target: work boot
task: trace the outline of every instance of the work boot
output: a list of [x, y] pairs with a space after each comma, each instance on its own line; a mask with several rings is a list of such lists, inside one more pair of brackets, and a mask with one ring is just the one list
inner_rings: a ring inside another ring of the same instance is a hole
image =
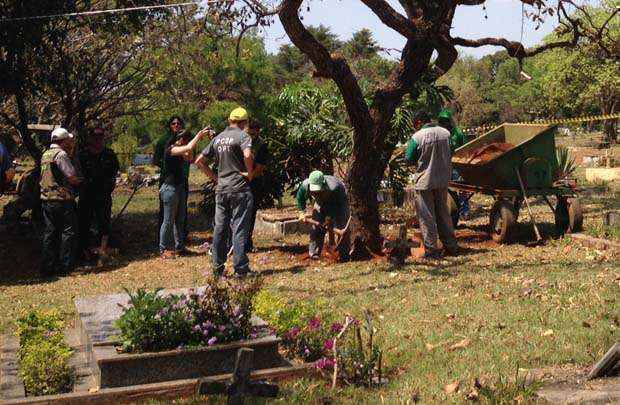
[[455, 246], [450, 248], [447, 247], [443, 250], [445, 250], [445, 255], [448, 256], [459, 256], [460, 252], [461, 254], [461, 249], [459, 246]]
[[214, 267], [213, 270], [213, 274], [216, 278], [220, 278], [221, 277], [224, 275], [225, 267], [223, 264], [222, 266]]

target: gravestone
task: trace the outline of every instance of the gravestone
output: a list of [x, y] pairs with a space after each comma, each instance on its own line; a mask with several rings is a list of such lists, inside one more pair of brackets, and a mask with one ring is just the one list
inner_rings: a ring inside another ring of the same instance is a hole
[[[116, 349], [119, 332], [115, 325], [116, 320], [122, 315], [123, 307], [129, 304], [129, 295], [124, 293], [77, 299], [74, 302], [77, 310], [77, 326], [80, 338], [97, 385], [102, 388], [154, 383], [182, 379], [196, 378], [231, 373], [234, 368], [236, 352], [241, 348], [249, 348], [254, 350], [254, 368], [258, 370], [282, 366], [288, 364], [278, 353], [279, 338], [272, 334], [267, 325], [257, 317], [253, 318], [252, 323], [259, 332], [257, 338], [206, 347], [187, 349], [180, 349], [149, 353], [119, 353]], [[173, 294], [188, 293], [190, 289], [178, 289], [174, 290], [163, 290], [159, 294]], [[204, 287], [192, 289], [198, 293], [203, 291]]]

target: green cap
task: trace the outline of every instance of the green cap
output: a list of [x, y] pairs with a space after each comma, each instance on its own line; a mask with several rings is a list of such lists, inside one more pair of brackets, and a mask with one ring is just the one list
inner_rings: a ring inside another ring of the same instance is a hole
[[452, 117], [452, 112], [450, 111], [451, 110], [446, 108], [442, 110], [441, 111], [438, 115], [438, 119], [446, 119], [450, 120]]
[[325, 179], [324, 175], [321, 171], [318, 170], [312, 171], [309, 176], [309, 187], [310, 191], [321, 191], [325, 184]]

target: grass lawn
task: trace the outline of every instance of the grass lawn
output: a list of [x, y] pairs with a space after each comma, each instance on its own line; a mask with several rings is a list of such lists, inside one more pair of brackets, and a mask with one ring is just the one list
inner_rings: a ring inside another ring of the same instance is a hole
[[[260, 252], [251, 254], [252, 267], [264, 276], [266, 288], [293, 301], [322, 298], [333, 313], [344, 318], [345, 314], [360, 315], [366, 308], [375, 315], [390, 383], [380, 389], [340, 388], [332, 392], [325, 380], [299, 379], [282, 383], [283, 401], [319, 401], [328, 397], [340, 402], [386, 403], [405, 402], [416, 396], [424, 402], [462, 401], [476, 378], [495, 383], [497, 394], [501, 395], [500, 379], [514, 376], [516, 370], [557, 366], [579, 369], [591, 364], [620, 338], [620, 268], [617, 256], [576, 245], [567, 238], [553, 238], [552, 214], [544, 202], [537, 200], [534, 209], [544, 234], [550, 236], [544, 246], [526, 247], [532, 233], [526, 211], [522, 211], [519, 242], [502, 247], [490, 242], [484, 231], [490, 205], [489, 200], [475, 197], [472, 203], [472, 216], [457, 233], [465, 255], [434, 263], [425, 263], [409, 258], [405, 267], [392, 268], [382, 260], [334, 265], [324, 262], [310, 262], [306, 255], [307, 236], [294, 236], [278, 239], [258, 233], [255, 239]], [[193, 286], [202, 284], [211, 259], [201, 254], [169, 261], [161, 261], [156, 254], [157, 195], [154, 187], [140, 191], [127, 213], [115, 226], [116, 236], [121, 242], [120, 253], [103, 269], [80, 271], [52, 282], [43, 282], [36, 277], [38, 245], [29, 232], [0, 238], [0, 331], [9, 332], [16, 314], [36, 306], [60, 307], [69, 320], [74, 316], [74, 297], [119, 292], [124, 288]], [[600, 219], [604, 208], [618, 207], [618, 195], [595, 191], [584, 195], [586, 228]], [[197, 209], [198, 194], [191, 195], [191, 246], [194, 250], [210, 236]], [[127, 189], [115, 193], [114, 213], [118, 211], [128, 196]], [[460, 380], [460, 391], [455, 394], [444, 393], [444, 386]], [[449, 350], [449, 346], [465, 339], [471, 340], [465, 348]], [[385, 233], [396, 232], [386, 225]]]

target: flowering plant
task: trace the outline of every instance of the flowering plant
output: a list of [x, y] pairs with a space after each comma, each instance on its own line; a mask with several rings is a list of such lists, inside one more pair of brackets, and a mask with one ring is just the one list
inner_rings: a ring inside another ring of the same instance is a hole
[[216, 344], [256, 337], [251, 324], [252, 308], [252, 300], [261, 287], [258, 279], [248, 283], [229, 284], [212, 278], [203, 290], [190, 290], [189, 294], [165, 295], [160, 293], [161, 289], [150, 291], [139, 289], [135, 293], [128, 291], [130, 299], [129, 304], [123, 307], [123, 312], [116, 324], [120, 331], [123, 352], [159, 351], [187, 347], [210, 346]]
[[371, 313], [366, 310], [363, 326], [357, 319], [348, 317], [344, 326], [339, 324], [340, 328], [337, 337], [337, 348], [334, 352], [334, 341], [331, 342], [330, 350], [326, 352], [326, 356], [318, 360], [315, 364], [318, 369], [325, 371], [332, 370], [337, 364], [336, 376], [338, 380], [346, 384], [369, 386], [380, 384], [382, 380], [382, 352], [374, 338], [375, 331]]
[[333, 327], [330, 327], [328, 322], [323, 321], [318, 315], [309, 319], [304, 327], [294, 327], [283, 337], [283, 341], [288, 350], [290, 355], [301, 358], [306, 361], [315, 361], [328, 354], [332, 348], [334, 334]]

